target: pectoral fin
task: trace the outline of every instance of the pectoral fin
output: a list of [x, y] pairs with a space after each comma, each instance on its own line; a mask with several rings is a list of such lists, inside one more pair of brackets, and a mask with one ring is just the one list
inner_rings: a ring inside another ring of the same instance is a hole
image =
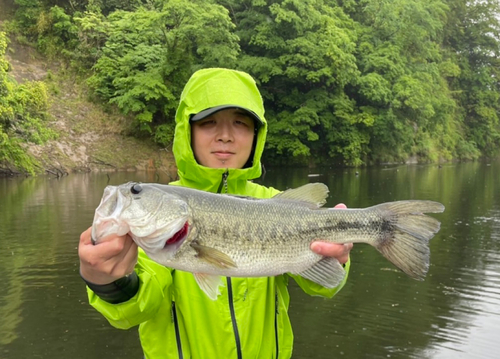
[[194, 278], [202, 291], [206, 293], [209, 298], [216, 301], [218, 295], [220, 294], [219, 287], [223, 285], [222, 279], [220, 276], [201, 273], [193, 273]]
[[220, 268], [224, 269], [232, 267], [232, 268], [236, 268], [237, 266], [235, 263], [228, 255], [213, 248], [205, 246], [193, 241], [190, 246], [196, 251], [199, 258]]
[[345, 271], [341, 264], [339, 263], [337, 259], [330, 257], [324, 257], [314, 265], [306, 270], [299, 273], [293, 273], [299, 275], [314, 282], [323, 286], [327, 288], [333, 288], [339, 285], [343, 280], [345, 275]]

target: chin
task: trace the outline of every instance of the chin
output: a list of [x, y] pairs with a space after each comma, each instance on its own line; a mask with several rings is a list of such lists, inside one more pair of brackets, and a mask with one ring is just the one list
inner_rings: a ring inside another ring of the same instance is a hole
[[197, 159], [197, 162], [201, 165], [205, 167], [212, 168], [222, 168], [241, 169], [246, 163], [246, 161], [244, 162], [236, 158], [232, 158], [223, 162], [223, 161], [217, 158], [203, 158], [201, 159]]
[[214, 161], [210, 161], [205, 165], [204, 166], [212, 168], [240, 168], [243, 166], [239, 166], [233, 161], [226, 161], [223, 163], [222, 161], [216, 160]]

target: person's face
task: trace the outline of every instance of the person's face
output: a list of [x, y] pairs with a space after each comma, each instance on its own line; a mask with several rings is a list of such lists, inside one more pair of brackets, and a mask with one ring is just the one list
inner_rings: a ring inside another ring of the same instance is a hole
[[253, 119], [244, 111], [236, 109], [228, 109], [219, 111], [212, 115], [191, 124], [192, 132], [192, 148], [196, 159], [199, 164], [206, 167], [217, 168], [234, 168], [239, 169], [243, 167], [249, 158], [252, 149], [255, 125]]

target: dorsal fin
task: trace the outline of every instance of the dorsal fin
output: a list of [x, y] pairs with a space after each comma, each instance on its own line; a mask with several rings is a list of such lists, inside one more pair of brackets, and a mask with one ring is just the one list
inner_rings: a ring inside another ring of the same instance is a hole
[[285, 191], [274, 196], [273, 199], [282, 200], [287, 200], [301, 202], [311, 208], [318, 208], [325, 205], [329, 190], [325, 184], [321, 183], [310, 183], [294, 189], [289, 189]]

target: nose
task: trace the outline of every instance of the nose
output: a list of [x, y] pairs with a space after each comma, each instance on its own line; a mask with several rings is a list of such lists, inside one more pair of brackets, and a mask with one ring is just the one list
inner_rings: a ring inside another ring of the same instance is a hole
[[218, 141], [225, 142], [233, 142], [234, 138], [233, 131], [230, 125], [231, 124], [226, 121], [221, 121], [217, 126], [217, 136], [216, 140]]

